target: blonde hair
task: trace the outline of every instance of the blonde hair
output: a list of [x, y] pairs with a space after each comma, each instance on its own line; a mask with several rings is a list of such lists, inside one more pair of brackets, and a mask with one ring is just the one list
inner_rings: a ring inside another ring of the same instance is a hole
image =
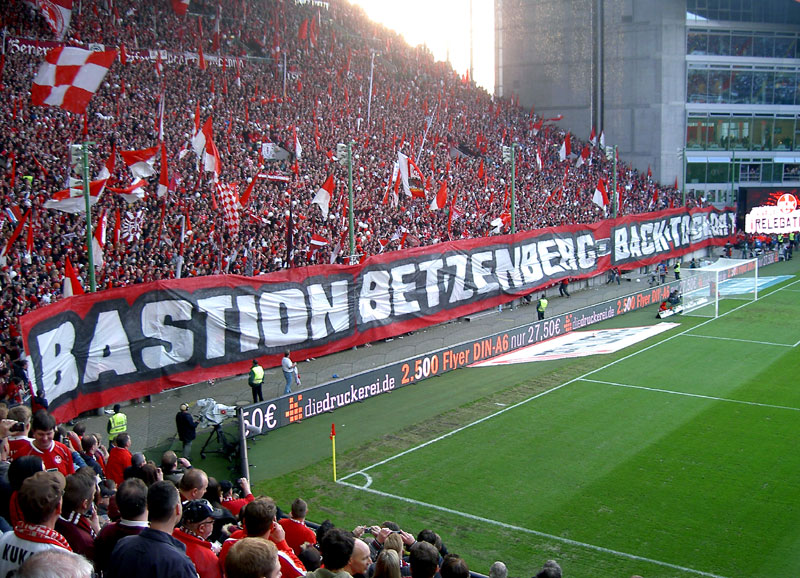
[[400, 558], [396, 550], [385, 547], [376, 560], [373, 576], [373, 578], [401, 578], [400, 562]]

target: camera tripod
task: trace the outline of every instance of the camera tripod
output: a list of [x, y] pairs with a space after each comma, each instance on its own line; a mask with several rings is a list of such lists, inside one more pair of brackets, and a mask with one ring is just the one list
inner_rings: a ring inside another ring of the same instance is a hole
[[212, 429], [200, 451], [200, 455], [202, 459], [206, 459], [206, 449], [215, 438], [218, 445], [217, 449], [211, 451], [225, 455], [229, 461], [234, 461], [239, 452], [238, 444], [233, 436], [223, 431], [221, 424], [213, 424]]

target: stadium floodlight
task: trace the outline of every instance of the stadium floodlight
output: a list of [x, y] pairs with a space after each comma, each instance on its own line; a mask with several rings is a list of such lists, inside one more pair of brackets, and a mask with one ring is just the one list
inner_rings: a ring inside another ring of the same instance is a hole
[[758, 300], [758, 259], [735, 259], [721, 258], [715, 262], [703, 267], [694, 269], [683, 269], [684, 276], [680, 281], [680, 291], [682, 296], [683, 314], [711, 318], [719, 317], [719, 305], [721, 300], [734, 299], [752, 301]]

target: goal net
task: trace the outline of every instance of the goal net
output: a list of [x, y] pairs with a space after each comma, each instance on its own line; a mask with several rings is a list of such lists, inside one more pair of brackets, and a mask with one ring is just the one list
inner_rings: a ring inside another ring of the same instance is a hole
[[720, 313], [720, 302], [726, 300], [758, 300], [758, 259], [734, 259], [722, 258], [711, 264], [700, 268], [682, 270], [687, 273], [680, 281], [680, 290], [682, 298], [683, 314], [712, 318], [718, 317]]

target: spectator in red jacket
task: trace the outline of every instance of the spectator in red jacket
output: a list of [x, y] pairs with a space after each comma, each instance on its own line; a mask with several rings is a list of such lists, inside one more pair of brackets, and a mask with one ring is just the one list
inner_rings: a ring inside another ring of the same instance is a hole
[[124, 480], [124, 470], [132, 465], [132, 455], [129, 449], [131, 445], [131, 440], [129, 434], [123, 433], [117, 435], [114, 441], [115, 446], [110, 449], [108, 459], [105, 468], [106, 477], [113, 480], [119, 486]]
[[219, 559], [212, 549], [212, 544], [207, 540], [213, 529], [214, 521], [222, 517], [224, 512], [220, 509], [213, 507], [209, 501], [202, 499], [187, 501], [183, 507], [183, 515], [180, 523], [172, 535], [186, 546], [186, 553], [195, 565], [200, 578], [221, 578]]
[[55, 418], [44, 410], [40, 410], [34, 414], [31, 427], [33, 440], [27, 448], [23, 447], [15, 454], [15, 458], [25, 455], [35, 455], [41, 458], [46, 470], [59, 470], [65, 477], [75, 472], [71, 450], [65, 445], [54, 440], [56, 424]]
[[287, 543], [298, 557], [302, 551], [303, 545], [307, 543], [312, 545], [316, 543], [316, 537], [315, 532], [305, 525], [305, 520], [308, 510], [308, 505], [303, 499], [297, 498], [291, 505], [291, 518], [284, 518], [279, 521], [285, 532], [285, 538]]
[[240, 511], [246, 504], [251, 502], [255, 499], [251, 491], [249, 481], [245, 478], [239, 478], [238, 483], [244, 496], [240, 498], [235, 497], [233, 490], [233, 484], [227, 480], [223, 480], [220, 484], [222, 494], [221, 505], [230, 511], [234, 516], [238, 516]]

